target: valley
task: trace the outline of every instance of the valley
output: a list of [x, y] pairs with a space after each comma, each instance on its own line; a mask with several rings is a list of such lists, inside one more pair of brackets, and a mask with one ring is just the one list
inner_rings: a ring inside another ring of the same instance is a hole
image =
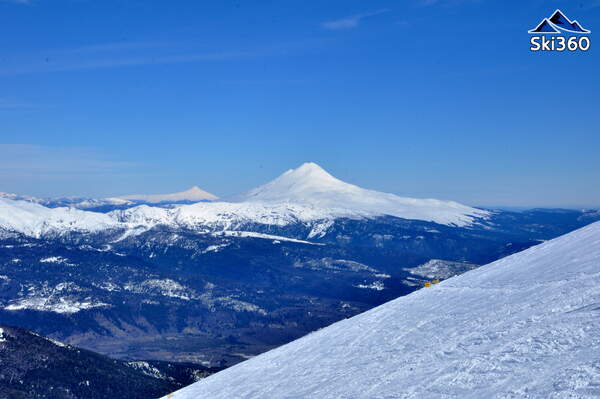
[[[231, 202], [201, 202], [188, 205], [144, 204], [102, 213], [70, 208], [50, 208], [31, 202], [0, 198], [0, 320], [6, 324], [26, 328], [61, 341], [121, 359], [152, 359], [195, 363], [210, 367], [230, 366], [319, 329], [419, 289], [427, 281], [447, 278], [522, 250], [600, 219], [596, 211], [538, 210], [519, 212], [481, 210], [443, 201], [406, 199], [363, 189], [341, 182], [314, 164], [305, 164]], [[382, 205], [391, 215], [373, 211]]]

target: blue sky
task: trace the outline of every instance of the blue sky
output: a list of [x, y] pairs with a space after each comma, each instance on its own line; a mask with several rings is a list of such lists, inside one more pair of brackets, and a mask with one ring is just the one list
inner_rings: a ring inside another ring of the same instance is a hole
[[[195, 184], [220, 196], [244, 191], [306, 161], [315, 161], [339, 178], [365, 187], [409, 196], [451, 199], [474, 205], [547, 206], [600, 206], [600, 67], [595, 30], [600, 31], [600, 1], [530, 1], [450, 0], [362, 1], [282, 1], [0, 0], [0, 190], [41, 196], [70, 195], [100, 196], [181, 191]], [[528, 31], [558, 8], [593, 32], [588, 53], [530, 53]]]

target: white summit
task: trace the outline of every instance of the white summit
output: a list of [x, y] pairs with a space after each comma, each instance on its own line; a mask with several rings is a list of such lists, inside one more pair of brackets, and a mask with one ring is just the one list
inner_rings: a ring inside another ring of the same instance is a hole
[[488, 212], [450, 201], [444, 201], [433, 199], [419, 199], [402, 197], [392, 194], [365, 189], [339, 180], [314, 163], [306, 163], [297, 168], [289, 170], [277, 178], [242, 195], [238, 199], [245, 202], [278, 203], [289, 203], [307, 206], [320, 209], [328, 209], [333, 216], [345, 216], [360, 215], [365, 216], [388, 215], [402, 218], [429, 221], [441, 224], [452, 224], [461, 226], [472, 223], [475, 218], [488, 216]]
[[141, 206], [111, 213], [117, 220], [124, 223], [149, 226], [161, 224], [181, 226], [189, 229], [238, 230], [253, 224], [283, 226], [301, 222], [313, 226], [308, 238], [323, 235], [335, 219], [344, 217], [358, 219], [388, 215], [401, 218], [418, 220], [456, 226], [466, 226], [488, 216], [489, 212], [466, 206], [455, 202], [430, 199], [403, 198], [396, 195], [369, 190], [344, 182], [332, 176], [315, 163], [306, 163], [297, 168], [290, 170], [268, 183], [251, 190], [228, 201], [201, 202], [169, 209], [160, 209], [155, 207]]
[[217, 196], [201, 189], [200, 187], [194, 186], [188, 190], [181, 192], [166, 194], [153, 194], [147, 195], [143, 194], [133, 195], [128, 195], [117, 197], [115, 198], [128, 201], [139, 201], [149, 203], [175, 202], [186, 201], [194, 202], [195, 201], [213, 201], [218, 199]]
[[584, 228], [401, 298], [306, 336], [298, 340], [227, 369], [168, 396], [173, 399], [232, 399], [296, 398], [325, 399], [342, 398], [363, 399], [420, 398], [600, 398], [600, 222]]

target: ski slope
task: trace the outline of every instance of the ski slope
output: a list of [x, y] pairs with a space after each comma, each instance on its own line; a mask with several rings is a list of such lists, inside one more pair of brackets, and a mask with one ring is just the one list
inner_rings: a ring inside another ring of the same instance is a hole
[[445, 398], [585, 398], [600, 397], [600, 221], [582, 229], [403, 297], [352, 318], [340, 322], [281, 347], [227, 369], [168, 396], [173, 399], [242, 399], [246, 398], [267, 399], [333, 398], [340, 399]]

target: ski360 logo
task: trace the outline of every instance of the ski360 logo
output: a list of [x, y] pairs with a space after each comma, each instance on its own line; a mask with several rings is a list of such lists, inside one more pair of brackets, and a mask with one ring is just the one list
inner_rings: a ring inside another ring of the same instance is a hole
[[578, 21], [572, 21], [563, 13], [559, 10], [556, 10], [551, 17], [543, 19], [535, 28], [528, 31], [532, 35], [530, 39], [530, 51], [556, 51], [560, 52], [567, 51], [585, 51], [589, 50], [591, 43], [589, 35], [592, 31], [585, 29]]

